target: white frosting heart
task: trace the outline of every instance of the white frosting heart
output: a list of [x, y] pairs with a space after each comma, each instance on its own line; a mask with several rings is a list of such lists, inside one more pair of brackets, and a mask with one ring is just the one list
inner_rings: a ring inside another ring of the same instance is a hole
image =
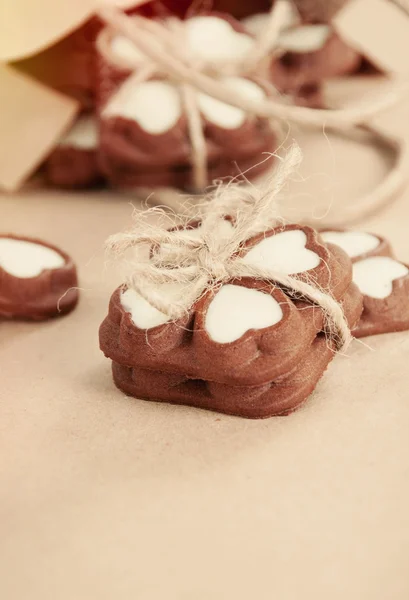
[[389, 257], [379, 256], [367, 258], [357, 262], [353, 266], [353, 280], [359, 288], [362, 294], [377, 299], [386, 299], [392, 292], [392, 287], [393, 281], [409, 274], [409, 269], [401, 263]]
[[83, 116], [78, 119], [73, 126], [61, 139], [59, 143], [60, 146], [70, 146], [86, 150], [96, 149], [98, 145], [98, 131], [96, 118], [93, 116]]
[[254, 41], [248, 34], [236, 32], [228, 22], [215, 16], [199, 16], [188, 19], [185, 23], [185, 30], [187, 42], [190, 52], [198, 58], [212, 63], [221, 65], [226, 62], [241, 61], [254, 45]]
[[247, 331], [254, 329], [262, 329], [276, 324], [282, 319], [283, 313], [279, 303], [271, 296], [258, 290], [230, 284], [226, 284], [221, 287], [210, 303], [205, 318], [205, 328], [210, 338], [214, 341], [221, 344], [233, 342], [238, 339]]
[[[155, 308], [150, 304], [140, 295], [133, 289], [128, 289], [121, 293], [120, 300], [124, 309], [131, 314], [132, 321], [139, 329], [149, 329], [170, 321], [170, 317]], [[184, 285], [173, 283], [159, 285], [157, 291], [171, 300], [180, 298], [183, 292]]]
[[313, 269], [319, 265], [320, 261], [320, 257], [314, 252], [306, 248], [307, 237], [303, 230], [289, 230], [267, 237], [251, 248], [249, 252], [243, 257], [245, 263], [259, 267], [272, 269], [288, 275], [304, 272]]
[[44, 270], [51, 269], [57, 269], [63, 267], [65, 263], [64, 257], [54, 250], [45, 246], [28, 241], [9, 238], [0, 238], [0, 267], [14, 277], [25, 279], [39, 276]]
[[322, 239], [327, 243], [335, 244], [342, 248], [351, 258], [361, 255], [373, 250], [379, 246], [380, 240], [375, 236], [366, 232], [350, 231], [343, 232], [331, 231], [322, 232], [321, 234]]
[[[207, 120], [225, 129], [237, 129], [242, 125], [248, 117], [247, 113], [241, 109], [224, 103], [212, 97], [205, 94], [198, 94], [198, 101], [200, 109]], [[233, 91], [247, 98], [258, 101], [263, 99], [267, 96], [262, 88], [248, 79], [236, 77], [227, 77], [222, 80], [225, 85]]]
[[155, 135], [164, 133], [175, 126], [182, 114], [181, 99], [176, 87], [164, 81], [155, 81], [143, 82], [130, 90], [125, 99], [118, 94], [113, 97], [104, 110], [104, 116], [109, 117], [120, 116], [138, 122], [141, 128], [151, 134]]
[[331, 32], [329, 25], [317, 24], [313, 24], [311, 25], [303, 25], [283, 31], [279, 36], [278, 45], [281, 49], [289, 52], [304, 53], [313, 52], [322, 49], [329, 37]]

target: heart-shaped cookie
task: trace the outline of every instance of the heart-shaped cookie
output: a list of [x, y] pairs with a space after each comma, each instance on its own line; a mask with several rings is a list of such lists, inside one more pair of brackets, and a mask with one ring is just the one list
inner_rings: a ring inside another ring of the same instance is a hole
[[321, 235], [326, 242], [330, 241], [340, 245], [351, 257], [353, 264], [353, 280], [363, 294], [364, 302], [364, 309], [360, 320], [353, 332], [356, 337], [360, 337], [409, 329], [409, 270], [407, 266], [395, 259], [389, 242], [380, 236], [359, 231], [352, 231], [334, 230], [321, 232]]
[[354, 331], [354, 335], [358, 337], [405, 330], [409, 329], [409, 267], [388, 256], [371, 256], [364, 259], [356, 261], [353, 266], [354, 280], [364, 295], [364, 310], [360, 321]]

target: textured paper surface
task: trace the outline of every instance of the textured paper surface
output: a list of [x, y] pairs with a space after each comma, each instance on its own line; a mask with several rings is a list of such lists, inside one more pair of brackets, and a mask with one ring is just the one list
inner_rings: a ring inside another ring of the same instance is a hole
[[10, 191], [16, 189], [22, 182], [40, 163], [53, 147], [63, 131], [70, 125], [78, 110], [78, 102], [58, 93], [9, 67], [0, 65], [0, 187]]
[[387, 73], [404, 76], [409, 74], [409, 66], [407, 58], [409, 45], [409, 14], [389, 0], [351, 0], [337, 15], [333, 22], [335, 28], [344, 40], [363, 54], [377, 67]]
[[[98, 350], [97, 329], [107, 310], [108, 298], [121, 277], [105, 267], [102, 248], [105, 237], [128, 226], [135, 198], [109, 193], [68, 194], [38, 190], [0, 199], [2, 229], [43, 237], [70, 252], [79, 265], [81, 300], [77, 310], [65, 318], [41, 324], [0, 322], [0, 531], [0, 597], [10, 600], [232, 600], [406, 600], [409, 596], [409, 374], [409, 332], [369, 338], [353, 345], [348, 357], [337, 357], [312, 397], [300, 411], [289, 417], [254, 422], [197, 410], [127, 399], [112, 384], [109, 363]], [[346, 202], [373, 186], [385, 173], [385, 159], [375, 151], [317, 133], [307, 139], [294, 128], [289, 134], [299, 139], [307, 153], [301, 172], [305, 181], [294, 181], [295, 201], [315, 207], [315, 201]], [[409, 263], [409, 191], [362, 227], [390, 238], [399, 257]], [[396, 126], [408, 122], [408, 110], [396, 115]]]
[[103, 2], [112, 4], [124, 8], [145, 4], [151, 0], [14, 0], [4, 0], [0, 6], [0, 61], [7, 62], [24, 58], [44, 49], [66, 35], [86, 21], [93, 13], [96, 7]]

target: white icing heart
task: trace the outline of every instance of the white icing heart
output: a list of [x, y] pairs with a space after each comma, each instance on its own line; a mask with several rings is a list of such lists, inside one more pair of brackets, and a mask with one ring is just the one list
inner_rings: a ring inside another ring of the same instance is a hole
[[373, 250], [379, 246], [380, 240], [375, 236], [366, 232], [350, 231], [343, 232], [331, 231], [322, 232], [321, 234], [322, 239], [327, 243], [335, 244], [342, 248], [351, 258], [361, 255]]
[[180, 96], [176, 88], [172, 85], [164, 81], [148, 81], [134, 86], [124, 98], [119, 94], [114, 96], [104, 110], [104, 115], [107, 117], [119, 116], [136, 121], [147, 132], [154, 135], [164, 133], [175, 126], [182, 114], [182, 109]]
[[359, 288], [362, 294], [377, 299], [386, 299], [392, 292], [392, 287], [393, 281], [409, 274], [409, 269], [401, 263], [389, 257], [379, 256], [367, 258], [357, 262], [353, 266], [353, 280]]
[[320, 257], [314, 252], [306, 248], [307, 237], [303, 230], [289, 230], [267, 237], [251, 248], [247, 254], [243, 257], [245, 263], [259, 267], [275, 270], [288, 275], [299, 273], [313, 269], [319, 265], [320, 261]]
[[[139, 329], [149, 329], [170, 321], [171, 318], [154, 307], [150, 304], [140, 295], [133, 289], [128, 289], [121, 294], [120, 299], [122, 305], [125, 310], [130, 313], [133, 322]], [[183, 285], [174, 283], [164, 284], [158, 287], [157, 291], [164, 295], [170, 300], [180, 298], [183, 291]]]
[[0, 267], [14, 277], [25, 279], [39, 276], [42, 271], [49, 269], [57, 269], [63, 267], [65, 263], [64, 257], [54, 250], [43, 245], [24, 240], [20, 240], [9, 238], [0, 238]]
[[[201, 112], [207, 120], [225, 129], [237, 129], [242, 125], [248, 117], [247, 113], [241, 109], [224, 103], [210, 96], [203, 94], [198, 94], [198, 101]], [[248, 79], [236, 77], [227, 77], [222, 79], [223, 83], [234, 92], [247, 98], [257, 101], [264, 99], [267, 96], [262, 88]]]
[[258, 290], [230, 284], [226, 284], [221, 287], [210, 303], [205, 318], [205, 328], [210, 338], [215, 342], [223, 344], [232, 342], [238, 339], [247, 331], [254, 329], [262, 329], [276, 324], [282, 319], [283, 313], [279, 303], [271, 296]]
[[83, 116], [78, 119], [73, 126], [61, 139], [59, 143], [60, 146], [70, 146], [86, 150], [96, 149], [98, 145], [98, 131], [96, 118], [93, 116]]
[[288, 52], [305, 53], [313, 52], [322, 49], [329, 37], [331, 32], [330, 27], [327, 25], [316, 24], [318, 25], [303, 25], [283, 31], [279, 36], [278, 45], [281, 49]]
[[200, 59], [216, 64], [220, 65], [226, 62], [241, 61], [254, 45], [254, 41], [248, 34], [236, 32], [228, 22], [215, 16], [198, 16], [188, 19], [185, 23], [185, 33], [190, 52]]
[[142, 62], [146, 60], [146, 56], [126, 37], [121, 35], [117, 35], [112, 38], [110, 46], [112, 54], [119, 59], [123, 61], [127, 62], [131, 64], [138, 63]]

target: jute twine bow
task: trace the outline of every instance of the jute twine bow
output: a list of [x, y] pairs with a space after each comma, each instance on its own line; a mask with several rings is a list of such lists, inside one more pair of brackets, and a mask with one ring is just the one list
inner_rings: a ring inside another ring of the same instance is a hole
[[[284, 185], [301, 161], [301, 152], [298, 146], [294, 145], [263, 188], [238, 186], [234, 184], [219, 187], [210, 203], [205, 204], [200, 216], [201, 227], [193, 236], [186, 219], [183, 229], [171, 230], [167, 229], [169, 215], [157, 208], [135, 214], [135, 227], [129, 232], [111, 236], [107, 242], [107, 249], [115, 256], [122, 255], [132, 247], [133, 255], [131, 262], [132, 271], [126, 281], [126, 285], [137, 292], [151, 305], [161, 312], [176, 320], [185, 315], [203, 294], [229, 280], [244, 277], [266, 280], [283, 289], [292, 298], [306, 300], [321, 307], [325, 317], [325, 329], [338, 350], [345, 350], [351, 340], [351, 334], [342, 309], [332, 296], [315, 282], [299, 278], [265, 267], [258, 267], [248, 264], [240, 254], [245, 242], [258, 233], [268, 230], [280, 224], [278, 199]], [[179, 296], [166, 297], [165, 284], [178, 284], [180, 288]], [[227, 237], [220, 232], [227, 215], [232, 217], [234, 225]], [[153, 215], [163, 218], [152, 224]]]

